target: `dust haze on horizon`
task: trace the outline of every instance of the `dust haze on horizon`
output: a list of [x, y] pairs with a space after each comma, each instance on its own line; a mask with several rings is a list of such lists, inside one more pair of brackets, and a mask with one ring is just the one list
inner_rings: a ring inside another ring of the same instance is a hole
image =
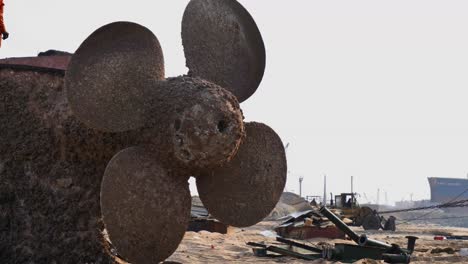
[[[270, 125], [281, 137], [284, 143], [291, 143], [287, 151], [289, 172], [286, 190], [298, 192], [298, 177], [304, 176], [303, 195], [323, 195], [323, 174], [327, 175], [327, 190], [335, 194], [350, 191], [350, 175], [354, 176], [355, 191], [366, 195], [370, 201], [375, 201], [378, 187], [381, 191], [380, 201], [384, 203], [385, 191], [390, 202], [406, 199], [429, 199], [428, 177], [466, 177], [468, 171], [468, 36], [465, 31], [468, 26], [468, 1], [403, 0], [383, 1], [323, 1], [301, 0], [291, 1], [241, 0], [256, 21], [264, 39], [267, 51], [267, 67], [263, 81], [256, 93], [242, 105], [246, 121], [259, 121]], [[1, 44], [0, 57], [36, 56], [38, 52], [53, 49], [73, 52], [87, 36], [100, 26], [115, 21], [130, 21], [140, 23], [153, 31], [162, 45], [166, 64], [166, 76], [175, 76], [187, 73], [180, 34], [182, 15], [188, 0], [164, 1], [83, 0], [79, 1], [44, 0], [40, 1], [5, 0], [5, 22], [11, 38]], [[193, 180], [190, 188], [195, 191]]]

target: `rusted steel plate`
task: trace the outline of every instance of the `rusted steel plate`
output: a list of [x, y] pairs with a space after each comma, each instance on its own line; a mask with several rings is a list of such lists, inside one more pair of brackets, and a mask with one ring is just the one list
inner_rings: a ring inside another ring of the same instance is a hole
[[257, 223], [266, 217], [275, 207], [284, 189], [287, 173], [287, 167], [284, 147], [278, 135], [267, 125], [253, 122], [245, 124], [246, 130], [246, 138], [241, 145], [237, 154], [230, 162], [221, 167], [205, 172], [198, 176], [196, 181], [199, 194], [204, 205], [213, 216], [225, 224], [240, 227], [250, 226]]
[[62, 70], [66, 70], [71, 59], [71, 55], [61, 55], [59, 56], [50, 56], [30, 57], [10, 58], [0, 59], [0, 65], [4, 64], [15, 65], [23, 65], [28, 66], [48, 68]]
[[132, 263], [158, 263], [171, 255], [177, 248], [187, 228], [190, 218], [191, 198], [187, 178], [180, 175], [174, 175], [174, 170], [168, 170], [159, 165], [157, 156], [140, 147], [132, 147], [124, 150], [115, 155], [107, 166], [103, 179], [101, 189], [101, 207], [104, 223], [112, 243], [116, 248], [119, 254]]
[[286, 238], [298, 239], [303, 240], [321, 237], [321, 238], [340, 239], [344, 239], [346, 234], [335, 226], [328, 226], [324, 228], [317, 226], [301, 226], [297, 227], [293, 226], [287, 226], [285, 227], [279, 227], [275, 228], [275, 230], [279, 236]]
[[89, 36], [81, 45], [73, 56], [67, 70], [65, 82], [68, 99], [74, 114], [89, 127], [110, 132], [120, 132], [138, 128], [144, 125], [147, 108], [145, 103], [156, 81], [164, 79], [164, 61], [162, 51], [158, 40], [150, 30], [138, 24], [127, 22], [116, 22], [101, 27]]
[[229, 90], [242, 102], [251, 96], [257, 89], [263, 77], [265, 66], [265, 47], [259, 30], [254, 20], [245, 8], [235, 0], [191, 0], [186, 8], [182, 23], [182, 37], [187, 66], [189, 70], [189, 75], [196, 76], [209, 80]]

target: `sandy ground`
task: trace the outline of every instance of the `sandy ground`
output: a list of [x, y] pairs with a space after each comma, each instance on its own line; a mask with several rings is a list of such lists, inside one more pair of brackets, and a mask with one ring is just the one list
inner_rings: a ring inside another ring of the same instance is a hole
[[[253, 255], [251, 247], [247, 246], [246, 242], [265, 242], [275, 244], [275, 238], [262, 235], [262, 232], [272, 229], [278, 222], [274, 222], [264, 221], [252, 227], [242, 229], [238, 228], [230, 228], [229, 232], [225, 235], [217, 233], [212, 233], [204, 231], [196, 233], [194, 232], [187, 232], [183, 241], [176, 252], [167, 260], [182, 263], [298, 263], [333, 263], [322, 260], [310, 261], [300, 260], [288, 257], [274, 258], [261, 258]], [[382, 231], [366, 232], [371, 238], [401, 245], [402, 247], [406, 247], [407, 241], [405, 236], [410, 235], [418, 236], [415, 252], [412, 257], [412, 263], [468, 263], [468, 257], [461, 257], [458, 251], [462, 248], [468, 248], [468, 241], [450, 240], [438, 241], [434, 240], [434, 235], [459, 235], [468, 236], [468, 228], [457, 228], [443, 227], [432, 225], [424, 225], [407, 224], [403, 225], [399, 225], [396, 232]], [[331, 244], [339, 242], [343, 242], [354, 243], [351, 241], [323, 239], [311, 239], [306, 242], [313, 245], [319, 242], [326, 242]], [[457, 251], [453, 254], [441, 253], [431, 253], [431, 250], [437, 248], [446, 248], [449, 247]], [[368, 260], [362, 260], [355, 263], [384, 263], [382, 262]], [[363, 228], [353, 228], [359, 234], [364, 233]]]

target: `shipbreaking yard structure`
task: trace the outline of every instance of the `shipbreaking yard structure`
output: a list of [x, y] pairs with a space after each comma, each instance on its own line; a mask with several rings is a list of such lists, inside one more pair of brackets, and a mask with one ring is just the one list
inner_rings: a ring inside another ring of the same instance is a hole
[[[3, 259], [17, 263], [34, 262], [81, 263], [111, 263], [115, 261], [111, 253], [117, 251], [119, 256], [132, 263], [157, 263], [169, 257], [178, 247], [190, 220], [191, 199], [187, 179], [195, 175], [201, 200], [212, 215], [226, 224], [242, 227], [255, 224], [267, 216], [277, 203], [286, 182], [286, 158], [282, 142], [272, 129], [261, 123], [245, 123], [239, 103], [250, 97], [260, 84], [265, 69], [265, 48], [259, 31], [252, 17], [236, 0], [191, 0], [186, 8], [182, 23], [182, 40], [189, 70], [188, 76], [165, 78], [163, 53], [158, 40], [150, 30], [132, 22], [117, 22], [103, 26], [90, 35], [73, 55], [66, 71], [62, 69], [66, 61], [50, 60], [57, 63], [44, 68], [45, 58], [16, 60], [18, 65], [10, 63], [0, 66], [0, 88], [3, 99], [0, 108], [0, 120], [3, 126], [0, 147], [3, 151], [0, 155], [2, 182], [0, 186], [2, 231], [0, 249]], [[102, 234], [104, 226], [112, 244], [105, 243]]]

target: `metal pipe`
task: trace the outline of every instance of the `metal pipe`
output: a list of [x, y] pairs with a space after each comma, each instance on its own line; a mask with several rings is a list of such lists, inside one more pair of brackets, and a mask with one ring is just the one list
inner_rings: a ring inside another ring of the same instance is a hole
[[283, 255], [297, 258], [307, 260], [316, 260], [321, 258], [322, 256], [322, 254], [303, 254], [290, 250], [285, 249], [280, 247], [274, 246], [269, 246], [265, 249], [268, 251], [269, 251]]
[[408, 239], [407, 249], [411, 254], [414, 251], [416, 240], [419, 238], [415, 236], [406, 236], [407, 240]]
[[358, 244], [359, 244], [359, 240], [360, 238], [358, 234], [357, 234], [353, 231], [339, 218], [324, 206], [320, 208], [319, 212], [329, 219], [332, 223], [333, 223], [342, 231], [346, 234], [354, 241]]
[[410, 263], [411, 259], [411, 255], [403, 254], [382, 254], [383, 260], [387, 263]]
[[324, 250], [314, 247], [303, 244], [290, 240], [279, 237], [276, 237], [276, 240], [279, 242], [287, 244], [291, 246], [294, 246], [303, 249], [311, 251], [317, 253], [322, 253], [323, 251]]
[[378, 248], [391, 249], [392, 247], [392, 245], [377, 240], [369, 239], [366, 234], [362, 234], [359, 238], [358, 242], [357, 243], [361, 246], [380, 247]]
[[326, 175], [324, 175], [324, 186], [323, 201], [323, 206], [326, 206], [327, 204], [327, 198], [326, 183]]

